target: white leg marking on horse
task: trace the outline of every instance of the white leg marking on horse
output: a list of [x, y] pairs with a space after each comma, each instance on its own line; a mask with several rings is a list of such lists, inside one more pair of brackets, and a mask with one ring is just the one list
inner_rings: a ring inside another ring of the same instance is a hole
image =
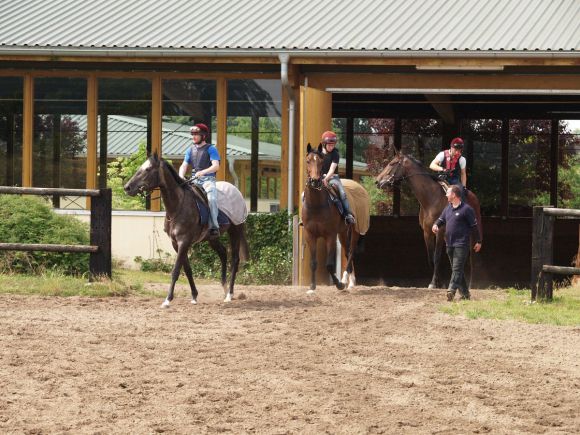
[[197, 303], [196, 299], [192, 299], [191, 302], [192, 304], [196, 305]]
[[226, 298], [225, 296], [224, 302], [230, 302], [232, 301], [232, 297], [231, 293], [227, 293]]
[[349, 283], [348, 288], [351, 289], [355, 287], [356, 283], [356, 279], [354, 273], [351, 273], [349, 277]]
[[313, 290], [309, 290], [305, 293], [307, 293], [307, 295], [314, 295], [315, 293], [315, 291]]
[[436, 287], [432, 284], [429, 284], [428, 287], [428, 289], [433, 289]]
[[169, 308], [170, 306], [170, 301], [166, 299], [161, 305], [162, 308]]
[[347, 271], [344, 271], [343, 274], [341, 281], [344, 284], [346, 284], [348, 280], [349, 276], [347, 275], [349, 275]]

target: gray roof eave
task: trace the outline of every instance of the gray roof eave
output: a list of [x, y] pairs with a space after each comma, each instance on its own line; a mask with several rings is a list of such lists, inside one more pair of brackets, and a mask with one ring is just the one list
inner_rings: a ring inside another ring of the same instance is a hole
[[301, 57], [368, 58], [384, 58], [411, 57], [424, 58], [428, 57], [449, 58], [469, 57], [490, 58], [522, 57], [527, 58], [561, 58], [580, 57], [580, 52], [576, 50], [450, 50], [386, 50], [326, 49], [290, 49], [218, 48], [213, 49], [177, 48], [127, 48], [105, 47], [60, 47], [48, 46], [44, 47], [8, 46], [0, 46], [0, 55], [68, 56], [93, 57], [122, 57], [127, 58], [136, 57], [217, 57], [268, 57], [277, 58], [282, 54]]

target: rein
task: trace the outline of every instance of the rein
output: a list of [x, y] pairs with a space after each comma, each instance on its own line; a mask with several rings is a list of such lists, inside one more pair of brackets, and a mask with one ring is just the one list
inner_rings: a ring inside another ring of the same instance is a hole
[[[401, 182], [414, 176], [421, 175], [431, 178], [431, 174], [427, 172], [423, 171], [422, 171], [407, 175], [403, 175], [399, 178], [395, 180], [395, 176], [393, 176], [393, 180], [391, 184], [393, 184], [396, 182]], [[402, 160], [399, 160], [397, 167], [397, 170], [402, 166], [403, 162]]]

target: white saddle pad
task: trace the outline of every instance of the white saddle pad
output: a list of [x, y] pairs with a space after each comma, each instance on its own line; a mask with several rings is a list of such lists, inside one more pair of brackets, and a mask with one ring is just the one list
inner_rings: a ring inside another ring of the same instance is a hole
[[225, 213], [234, 225], [238, 225], [246, 221], [248, 214], [246, 203], [240, 191], [231, 183], [223, 181], [217, 181], [216, 184], [218, 208], [224, 213]]

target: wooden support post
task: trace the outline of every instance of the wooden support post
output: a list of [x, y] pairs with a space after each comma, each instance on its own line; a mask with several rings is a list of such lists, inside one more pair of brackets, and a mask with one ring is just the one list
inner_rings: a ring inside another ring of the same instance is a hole
[[91, 253], [89, 263], [90, 281], [94, 281], [97, 277], [105, 275], [111, 278], [112, 274], [111, 243], [111, 227], [112, 215], [111, 211], [112, 205], [112, 192], [110, 188], [107, 189], [100, 189], [100, 195], [92, 198], [90, 224], [90, 244], [99, 247], [98, 253]]
[[532, 292], [531, 296], [532, 300], [552, 300], [553, 290], [551, 274], [542, 272], [543, 265], [551, 265], [553, 261], [553, 239], [554, 217], [544, 214], [544, 207], [539, 206], [533, 208], [533, 232], [532, 247], [531, 288]]

